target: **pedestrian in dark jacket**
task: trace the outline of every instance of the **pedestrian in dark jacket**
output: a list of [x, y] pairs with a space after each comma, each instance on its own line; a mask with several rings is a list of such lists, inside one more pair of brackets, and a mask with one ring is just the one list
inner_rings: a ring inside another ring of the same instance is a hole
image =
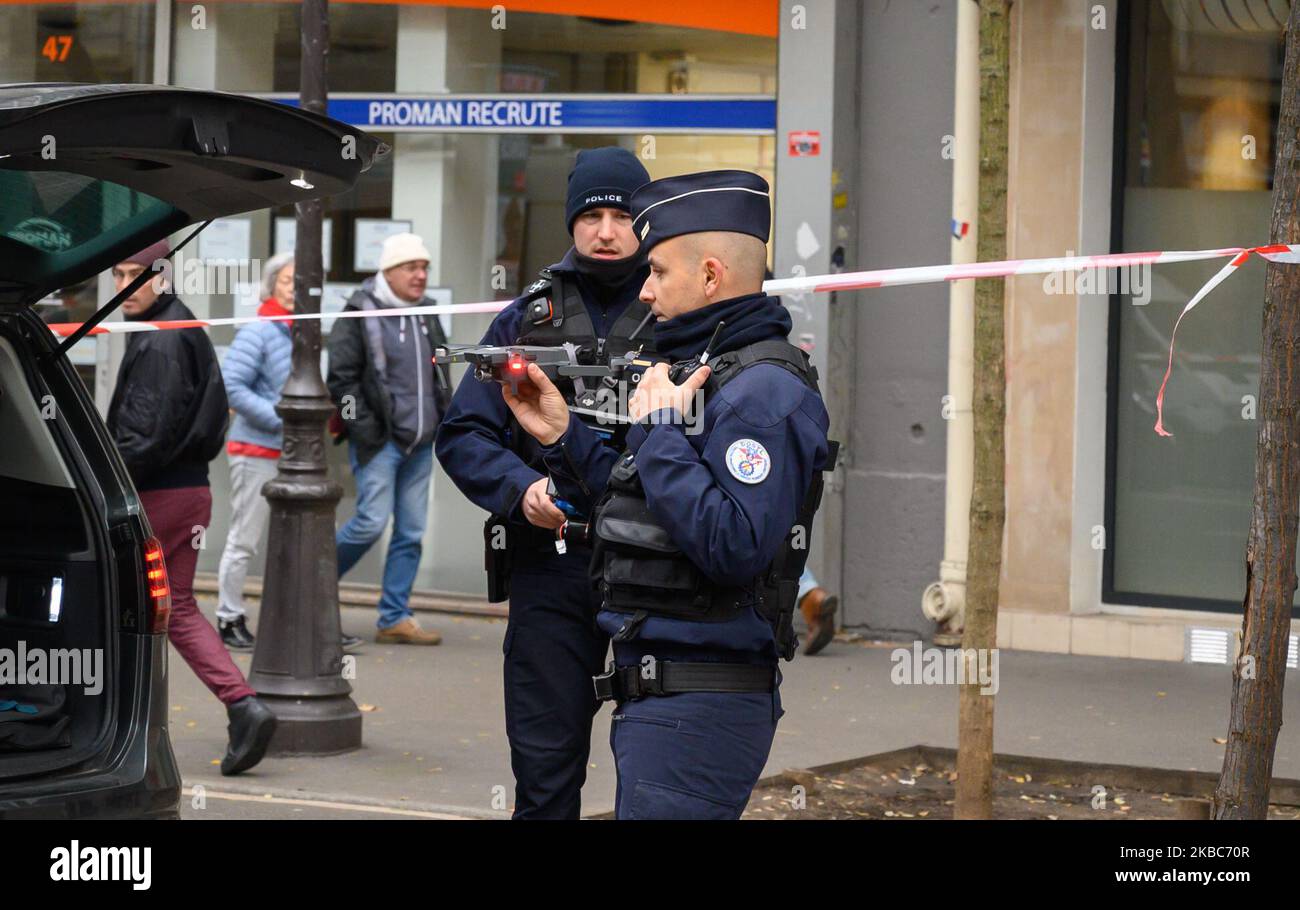
[[[276, 717], [257, 696], [232, 660], [215, 629], [200, 612], [192, 589], [201, 537], [210, 520], [212, 499], [208, 481], [208, 463], [220, 450], [226, 430], [227, 398], [214, 348], [202, 329], [130, 333], [109, 410], [107, 424], [138, 492], [152, 532], [162, 544], [172, 603], [168, 632], [170, 641], [196, 674], [226, 706], [229, 720], [229, 748], [221, 763], [222, 774], [236, 774], [259, 763], [275, 729]], [[139, 288], [121, 306], [126, 319], [133, 321], [191, 320], [195, 316], [157, 277]], [[119, 291], [169, 251], [164, 240], [114, 266], [111, 271]]]
[[[422, 552], [421, 541], [427, 521], [433, 442], [437, 427], [450, 402], [450, 376], [447, 366], [434, 363], [434, 349], [447, 341], [437, 318], [430, 316], [395, 316], [337, 319], [329, 335], [329, 390], [342, 418], [357, 489], [356, 513], [336, 534], [338, 570], [341, 577], [356, 564], [381, 535], [391, 515], [395, 524], [385, 560], [376, 642], [438, 645], [440, 634], [420, 629], [408, 604]], [[430, 255], [418, 235], [406, 233], [389, 237], [384, 243], [379, 270], [350, 299], [344, 310], [382, 311], [432, 303], [425, 295]]]

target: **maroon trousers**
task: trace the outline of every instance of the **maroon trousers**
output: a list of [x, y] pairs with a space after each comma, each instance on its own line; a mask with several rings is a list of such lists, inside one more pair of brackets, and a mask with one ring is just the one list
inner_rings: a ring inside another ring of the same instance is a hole
[[209, 486], [143, 491], [139, 495], [153, 532], [162, 545], [171, 594], [172, 609], [168, 630], [169, 640], [202, 682], [226, 705], [255, 693], [233, 661], [215, 629], [200, 611], [193, 594], [193, 580], [197, 564], [199, 535], [205, 532], [210, 520], [212, 499]]

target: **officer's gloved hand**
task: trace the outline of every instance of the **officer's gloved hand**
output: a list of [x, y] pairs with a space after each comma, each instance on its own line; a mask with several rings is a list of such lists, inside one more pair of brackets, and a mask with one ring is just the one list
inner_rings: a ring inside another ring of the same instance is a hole
[[519, 395], [513, 394], [507, 385], [501, 385], [504, 399], [522, 428], [544, 445], [552, 445], [562, 437], [569, 427], [570, 413], [564, 397], [539, 366], [531, 361], [528, 365], [528, 382], [519, 383]]

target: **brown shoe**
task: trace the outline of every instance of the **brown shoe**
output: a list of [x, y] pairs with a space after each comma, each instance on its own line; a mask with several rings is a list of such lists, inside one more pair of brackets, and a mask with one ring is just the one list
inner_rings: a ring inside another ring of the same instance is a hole
[[817, 587], [807, 592], [800, 601], [799, 606], [808, 627], [808, 636], [802, 652], [807, 655], [817, 654], [833, 639], [835, 631], [834, 615], [838, 606], [838, 597], [830, 594], [822, 587]]
[[392, 626], [379, 629], [376, 635], [376, 643], [385, 644], [401, 644], [438, 645], [441, 641], [441, 635], [435, 631], [422, 630], [414, 619], [408, 618]]

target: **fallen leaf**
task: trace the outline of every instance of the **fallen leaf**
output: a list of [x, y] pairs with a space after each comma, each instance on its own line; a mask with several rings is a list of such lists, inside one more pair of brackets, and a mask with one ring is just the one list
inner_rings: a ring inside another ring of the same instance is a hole
[[365, 712], [373, 712], [379, 710], [376, 706], [364, 703], [363, 703], [358, 706], [360, 711]]
[[1214, 737], [1212, 740], [1214, 743], [1222, 745], [1226, 744], [1226, 738]]

